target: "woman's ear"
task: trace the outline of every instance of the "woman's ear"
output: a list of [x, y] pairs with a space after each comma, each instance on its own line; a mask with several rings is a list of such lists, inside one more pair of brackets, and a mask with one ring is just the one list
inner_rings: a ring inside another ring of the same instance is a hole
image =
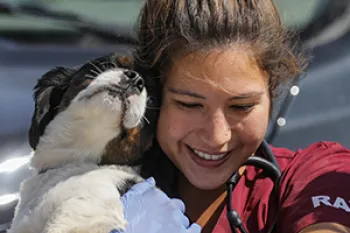
[[49, 123], [56, 115], [61, 101], [63, 96], [69, 85], [69, 83], [75, 71], [74, 69], [69, 69], [62, 67], [56, 67], [43, 75], [37, 82], [34, 88], [34, 97], [35, 107], [32, 118], [31, 125], [29, 131], [29, 143], [31, 147], [35, 150], [36, 147], [39, 141], [40, 136], [44, 133], [46, 127]]

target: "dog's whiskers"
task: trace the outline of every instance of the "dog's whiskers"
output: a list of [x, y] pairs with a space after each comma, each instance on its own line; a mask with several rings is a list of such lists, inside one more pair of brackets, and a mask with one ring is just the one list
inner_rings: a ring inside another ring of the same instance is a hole
[[110, 61], [106, 61], [100, 64], [104, 67], [103, 68], [107, 70], [108, 69], [112, 67], [111, 64], [111, 62]]
[[111, 61], [105, 61], [101, 63], [100, 63], [105, 70], [111, 68], [118, 68], [118, 66], [115, 62]]
[[95, 68], [99, 73], [98, 74], [102, 73], [103, 71], [95, 64], [91, 62], [90, 63], [91, 65], [95, 67]]
[[92, 73], [97, 76], [101, 73], [97, 72], [99, 71], [91, 70], [91, 74]]
[[108, 69], [107, 65], [105, 65], [109, 63], [105, 62], [101, 64], [103, 69], [106, 70]]
[[147, 118], [146, 116], [142, 116], [142, 119], [146, 121], [149, 125], [150, 123], [150, 122]]
[[114, 66], [112, 67], [118, 67], [118, 66], [115, 62], [111, 61], [110, 63]]
[[94, 79], [95, 78], [92, 74], [88, 74], [84, 76], [89, 79]]
[[123, 154], [125, 158], [126, 164], [129, 164], [129, 159], [126, 153], [123, 153]]

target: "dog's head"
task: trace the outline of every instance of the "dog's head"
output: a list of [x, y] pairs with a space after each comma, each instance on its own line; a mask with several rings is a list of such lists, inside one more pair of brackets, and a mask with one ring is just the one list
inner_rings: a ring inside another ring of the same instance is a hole
[[[55, 148], [71, 154], [73, 161], [87, 161], [105, 164], [129, 164], [137, 160], [150, 146], [153, 139], [153, 128], [144, 117], [147, 103], [147, 92], [145, 86], [145, 81], [139, 74], [128, 67], [124, 59], [114, 56], [106, 56], [91, 61], [76, 69], [56, 68], [44, 74], [35, 87], [35, 108], [29, 133], [29, 140], [31, 147], [35, 150], [51, 150]], [[44, 159], [39, 157], [34, 162], [40, 169], [57, 165], [47, 164], [58, 158], [51, 158], [50, 162], [38, 161]], [[62, 162], [67, 163], [69, 159], [65, 158]], [[37, 165], [43, 163], [44, 165]]]

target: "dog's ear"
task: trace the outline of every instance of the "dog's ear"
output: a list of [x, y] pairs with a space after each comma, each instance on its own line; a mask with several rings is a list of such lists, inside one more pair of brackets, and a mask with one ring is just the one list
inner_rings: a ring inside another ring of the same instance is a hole
[[34, 96], [35, 108], [33, 114], [28, 136], [29, 136], [29, 143], [31, 147], [35, 150], [37, 145], [39, 141], [40, 136], [44, 133], [46, 127], [55, 116], [63, 96], [69, 85], [69, 83], [75, 71], [74, 69], [69, 69], [62, 67], [56, 67], [43, 75], [37, 82], [34, 88]]

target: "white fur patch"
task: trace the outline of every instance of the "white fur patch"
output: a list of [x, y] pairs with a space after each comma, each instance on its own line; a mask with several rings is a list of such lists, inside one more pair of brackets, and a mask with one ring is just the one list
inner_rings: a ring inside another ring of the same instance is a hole
[[63, 168], [59, 169], [50, 170], [42, 174], [29, 179], [22, 184], [20, 202], [16, 209], [16, 213], [11, 228], [8, 233], [76, 233], [80, 232], [91, 233], [107, 233], [113, 229], [121, 230], [125, 229], [127, 223], [124, 217], [123, 207], [119, 199], [120, 197], [117, 187], [123, 187], [125, 179], [133, 179], [137, 181], [142, 181], [135, 173], [130, 170], [120, 169], [116, 166], [108, 166], [100, 168], [96, 165], [92, 164], [85, 164], [80, 166], [68, 165]]
[[129, 102], [128, 104], [129, 108], [127, 108], [123, 123], [126, 129], [127, 128], [133, 128], [140, 124], [141, 119], [145, 112], [147, 95], [145, 89], [141, 94], [140, 96], [134, 95], [131, 96], [127, 98]]

